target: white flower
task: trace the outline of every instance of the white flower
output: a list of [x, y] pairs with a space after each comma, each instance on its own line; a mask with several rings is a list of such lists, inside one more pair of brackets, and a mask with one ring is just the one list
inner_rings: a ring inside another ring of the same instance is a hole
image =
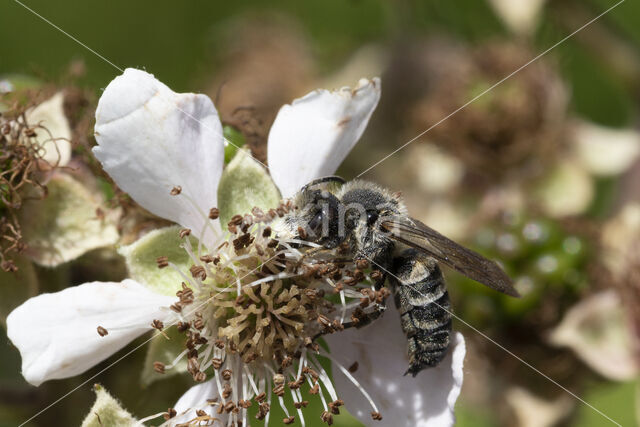
[[[115, 182], [145, 208], [192, 231], [183, 233], [183, 245], [194, 267], [186, 274], [168, 259], [158, 258], [160, 266], [176, 267], [186, 285], [178, 293], [180, 300], [162, 293], [150, 283], [126, 280], [121, 283], [88, 283], [30, 299], [11, 313], [7, 320], [9, 337], [22, 353], [24, 377], [33, 384], [82, 373], [145, 332], [180, 320], [190, 343], [181, 355], [189, 360], [189, 371], [197, 381], [205, 381], [207, 367], [214, 366], [214, 378], [191, 388], [176, 404], [177, 417], [169, 419], [171, 423], [200, 416], [246, 420], [245, 403], [253, 397], [268, 418], [266, 402], [276, 401], [285, 406], [277, 386], [282, 385], [298, 404], [284, 410], [301, 415], [301, 391], [288, 382], [299, 380], [318, 385], [326, 416], [341, 405], [340, 394], [354, 414], [369, 424], [371, 411], [386, 411], [396, 425], [452, 425], [453, 406], [461, 388], [464, 342], [459, 334], [448, 358], [436, 369], [425, 371], [416, 379], [401, 376], [408, 366], [399, 321], [393, 309], [372, 326], [335, 335], [350, 337], [331, 347], [337, 389], [315, 358], [314, 345], [300, 347], [300, 330], [309, 326], [303, 322], [310, 316], [306, 306], [321, 315], [327, 302], [309, 289], [280, 289], [283, 280], [301, 275], [292, 271], [286, 262], [300, 260], [300, 252], [282, 240], [272, 248], [265, 213], [256, 209], [253, 216], [235, 217], [229, 238], [210, 209], [218, 205], [218, 184], [239, 168], [257, 178], [263, 169], [242, 150], [232, 162], [249, 162], [242, 168], [228, 166], [223, 175], [224, 142], [219, 117], [211, 101], [205, 95], [177, 94], [146, 72], [128, 69], [107, 86], [96, 111], [96, 155]], [[269, 171], [282, 196], [287, 198], [312, 179], [333, 174], [360, 137], [380, 97], [380, 80], [362, 80], [355, 89], [344, 88], [333, 92], [317, 90], [281, 108], [268, 137]], [[353, 383], [340, 376], [341, 363], [352, 363], [354, 358], [362, 358], [363, 343], [371, 361], [354, 374], [365, 401], [372, 400], [367, 410], [352, 392]], [[260, 362], [256, 369], [242, 348], [254, 349]], [[282, 357], [290, 347], [299, 349], [294, 362]], [[275, 337], [264, 336], [267, 326], [272, 327]], [[353, 298], [357, 288], [340, 294]], [[226, 327], [217, 327], [216, 319], [224, 319]], [[397, 387], [392, 390], [381, 386], [380, 381]], [[275, 304], [264, 312], [261, 304]], [[256, 319], [263, 312], [267, 323]], [[158, 372], [172, 367], [158, 365]], [[241, 279], [250, 275], [249, 286]], [[286, 377], [275, 373], [281, 368]], [[210, 399], [217, 399], [217, 409]]]

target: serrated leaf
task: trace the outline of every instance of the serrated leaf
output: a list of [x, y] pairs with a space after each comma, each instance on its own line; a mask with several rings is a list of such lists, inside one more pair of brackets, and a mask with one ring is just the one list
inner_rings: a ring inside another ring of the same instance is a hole
[[48, 196], [40, 200], [27, 200], [20, 211], [19, 221], [21, 225], [24, 239], [28, 245], [26, 254], [37, 263], [44, 266], [53, 267], [72, 260], [93, 249], [115, 244], [119, 237], [116, 227], [108, 218], [102, 219], [95, 215], [101, 201], [78, 181], [66, 174], [55, 174], [47, 184]]
[[114, 398], [100, 385], [97, 384], [93, 387], [96, 394], [96, 400], [89, 413], [82, 423], [82, 427], [98, 427], [121, 426], [132, 426], [136, 424], [136, 419]]
[[143, 370], [141, 374], [141, 384], [145, 387], [157, 380], [164, 379], [176, 374], [187, 372], [187, 358], [183, 357], [176, 365], [162, 374], [155, 371], [153, 365], [156, 361], [161, 362], [166, 365], [172, 364], [175, 359], [185, 348], [185, 338], [184, 334], [179, 332], [176, 327], [172, 327], [165, 330], [166, 337], [160, 336], [153, 339], [150, 344], [146, 355]]
[[[121, 247], [118, 251], [125, 259], [130, 277], [140, 283], [161, 294], [173, 296], [181, 288], [181, 284], [184, 280], [178, 271], [170, 267], [158, 268], [157, 259], [163, 256], [168, 257], [168, 261], [176, 265], [181, 271], [188, 272], [189, 268], [193, 263], [186, 250], [181, 247], [184, 242], [179, 235], [181, 228], [177, 226], [171, 226], [152, 231], [130, 245]], [[190, 241], [195, 250], [198, 244], [195, 238], [189, 236]]]
[[249, 213], [254, 206], [266, 210], [277, 207], [281, 197], [278, 189], [267, 172], [250, 154], [247, 150], [241, 148], [223, 172], [218, 189], [218, 201], [220, 212], [220, 220], [223, 227], [228, 223], [233, 215]]

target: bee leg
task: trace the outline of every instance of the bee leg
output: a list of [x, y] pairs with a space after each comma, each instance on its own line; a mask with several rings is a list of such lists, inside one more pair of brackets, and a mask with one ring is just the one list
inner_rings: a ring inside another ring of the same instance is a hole
[[[341, 324], [341, 329], [348, 329], [353, 327], [357, 328], [361, 328], [369, 324], [375, 320], [382, 316], [386, 309], [386, 299], [380, 303], [376, 303], [374, 306], [374, 310], [368, 313], [366, 313], [362, 316], [357, 318], [357, 321], [346, 322]], [[314, 341], [318, 338], [326, 334], [321, 332], [315, 335], [312, 339]]]

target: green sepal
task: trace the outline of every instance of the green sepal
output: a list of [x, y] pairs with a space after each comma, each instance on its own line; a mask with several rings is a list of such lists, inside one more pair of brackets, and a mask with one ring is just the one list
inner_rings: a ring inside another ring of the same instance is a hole
[[131, 245], [120, 247], [118, 251], [125, 259], [130, 278], [142, 283], [154, 291], [164, 295], [174, 296], [181, 287], [181, 283], [185, 280], [180, 273], [170, 266], [162, 268], [158, 267], [157, 258], [164, 256], [168, 257], [168, 261], [174, 264], [186, 274], [193, 263], [186, 250], [181, 247], [189, 238], [195, 252], [197, 250], [198, 240], [191, 236], [181, 239], [179, 234], [181, 229], [179, 226], [172, 226], [151, 231]]
[[44, 199], [26, 201], [19, 212], [19, 220], [27, 246], [26, 254], [38, 264], [50, 267], [54, 267], [74, 259], [91, 250], [115, 244], [120, 237], [111, 218], [99, 218], [96, 213], [102, 201], [80, 182], [66, 174], [61, 173], [53, 176], [47, 184], [48, 194]]
[[162, 374], [155, 371], [153, 366], [154, 362], [161, 362], [166, 365], [172, 364], [175, 359], [185, 348], [185, 335], [177, 330], [177, 327], [170, 327], [163, 331], [166, 336], [160, 336], [154, 337], [150, 344], [146, 355], [143, 369], [141, 375], [141, 384], [146, 387], [157, 380], [164, 379], [177, 374], [187, 372], [187, 358], [183, 357], [176, 365]]
[[95, 384], [94, 389], [96, 396], [96, 400], [89, 413], [82, 423], [82, 427], [97, 427], [120, 426], [132, 426], [136, 424], [136, 419], [114, 398], [99, 384]]
[[280, 194], [273, 181], [263, 166], [253, 158], [248, 150], [241, 148], [223, 172], [218, 188], [218, 201], [220, 212], [220, 220], [223, 227], [227, 224], [234, 215], [250, 213], [254, 206], [266, 210], [277, 207], [281, 198]]

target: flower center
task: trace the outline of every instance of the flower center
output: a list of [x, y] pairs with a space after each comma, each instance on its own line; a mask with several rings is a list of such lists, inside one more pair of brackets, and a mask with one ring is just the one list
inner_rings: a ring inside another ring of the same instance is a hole
[[[189, 272], [180, 272], [185, 280], [177, 294], [180, 300], [171, 307], [179, 316], [178, 330], [186, 335], [185, 349], [171, 366], [157, 366], [155, 370], [162, 371], [175, 365], [182, 358], [186, 356], [188, 369], [195, 381], [201, 382], [213, 376], [218, 389], [219, 400], [208, 402], [204, 406], [217, 406], [217, 414], [246, 425], [245, 419], [252, 400], [258, 405], [257, 419], [268, 419], [272, 395], [276, 396], [287, 417], [282, 421], [286, 424], [294, 422], [283, 398], [288, 392], [300, 417], [308, 402], [302, 398], [301, 388], [308, 385], [308, 394], [319, 396], [326, 410], [319, 416], [327, 423], [332, 423], [332, 414], [337, 414], [343, 401], [339, 399], [328, 376], [316, 358], [321, 349], [315, 341], [322, 335], [342, 330], [345, 316], [349, 313], [353, 323], [379, 299], [387, 294], [372, 288], [368, 267], [349, 262], [337, 261], [336, 255], [312, 243], [294, 239], [277, 239], [271, 225], [274, 218], [286, 215], [293, 207], [290, 201], [266, 213], [255, 207], [250, 215], [235, 215], [228, 224], [229, 234], [226, 240], [217, 243], [211, 251], [203, 247], [193, 248], [187, 238], [183, 246], [194, 262]], [[375, 419], [380, 416], [371, 401]], [[185, 229], [183, 237], [190, 233]]]

